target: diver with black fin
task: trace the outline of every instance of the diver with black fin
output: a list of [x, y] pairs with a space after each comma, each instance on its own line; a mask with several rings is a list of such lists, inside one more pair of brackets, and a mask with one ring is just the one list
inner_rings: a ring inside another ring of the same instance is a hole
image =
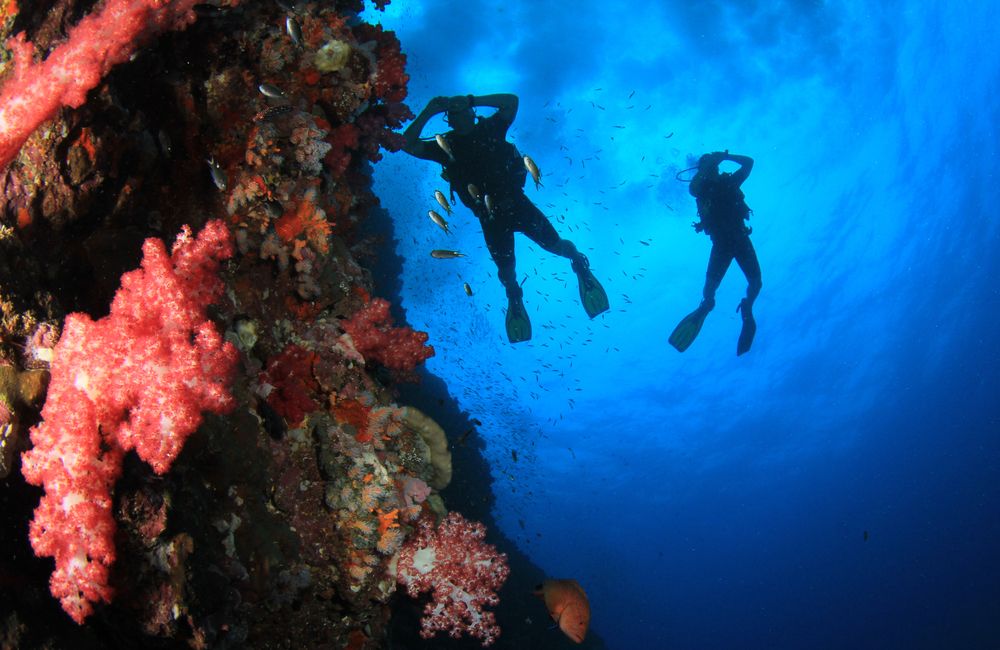
[[[737, 311], [741, 313], [743, 323], [737, 346], [737, 356], [750, 350], [756, 331], [756, 323], [752, 311], [752, 306], [762, 287], [761, 270], [757, 256], [749, 236], [752, 231], [744, 222], [749, 219], [751, 212], [745, 201], [741, 186], [749, 175], [754, 161], [748, 156], [730, 154], [726, 151], [705, 154], [699, 159], [698, 170], [690, 183], [689, 192], [695, 197], [700, 221], [693, 224], [696, 232], [705, 232], [713, 240], [701, 304], [678, 324], [669, 338], [670, 344], [683, 353], [696, 338], [708, 314], [715, 307], [715, 293], [734, 258], [746, 277], [748, 284], [746, 296], [738, 305]], [[741, 167], [732, 173], [719, 173], [718, 166], [723, 160], [737, 163]]]
[[[507, 132], [517, 114], [519, 98], [511, 93], [478, 96], [434, 97], [403, 133], [407, 142], [403, 150], [416, 157], [437, 162], [444, 167], [442, 177], [449, 182], [452, 191], [479, 219], [487, 247], [498, 269], [498, 276], [506, 291], [508, 302], [506, 329], [511, 344], [531, 339], [531, 325], [522, 300], [523, 291], [516, 278], [514, 246], [514, 232], [521, 232], [547, 251], [571, 260], [573, 270], [578, 277], [581, 300], [588, 315], [592, 318], [610, 309], [606, 292], [591, 271], [588, 259], [569, 240], [561, 238], [546, 216], [528, 199], [523, 190], [529, 169], [537, 182], [539, 173], [531, 158], [521, 156], [516, 147], [506, 140]], [[423, 141], [419, 134], [433, 116], [442, 113], [452, 130]], [[474, 107], [494, 107], [498, 110], [490, 117], [477, 117]]]

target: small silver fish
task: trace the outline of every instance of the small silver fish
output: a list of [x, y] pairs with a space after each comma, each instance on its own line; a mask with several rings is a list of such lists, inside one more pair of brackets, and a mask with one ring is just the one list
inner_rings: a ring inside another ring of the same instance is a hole
[[487, 211], [492, 218], [494, 209], [495, 206], [491, 195], [488, 194], [484, 196], [484, 200], [485, 206]]
[[430, 254], [433, 258], [438, 259], [452, 259], [465, 256], [466, 255], [458, 251], [453, 250], [439, 249], [433, 249]]
[[455, 159], [451, 149], [444, 136], [440, 134], [435, 134], [435, 140], [438, 145], [448, 156], [451, 161], [454, 161]]
[[303, 46], [302, 34], [301, 29], [297, 21], [291, 15], [287, 15], [285, 25], [287, 34], [295, 45], [299, 47]]
[[440, 206], [445, 210], [448, 215], [452, 215], [452, 209], [447, 199], [443, 193], [438, 190], [434, 190], [434, 197]]
[[258, 86], [258, 90], [267, 97], [277, 99], [285, 97], [285, 93], [280, 88], [268, 83], [262, 83]]
[[480, 199], [480, 191], [476, 185], [470, 183], [467, 187], [468, 192], [474, 200], [478, 202]]
[[523, 158], [524, 165], [534, 181], [537, 188], [542, 185], [540, 181], [541, 173], [537, 166], [530, 156], [525, 155]]
[[448, 234], [450, 234], [449, 225], [447, 221], [437, 212], [434, 210], [429, 210], [428, 215], [433, 222]]
[[470, 285], [466, 282], [467, 283], [463, 283], [463, 288], [467, 296], [471, 297], [472, 295], [473, 297], [473, 291]]
[[222, 168], [212, 157], [206, 160], [209, 166], [212, 180], [216, 187], [221, 191], [226, 191], [228, 183], [228, 179], [226, 173]]

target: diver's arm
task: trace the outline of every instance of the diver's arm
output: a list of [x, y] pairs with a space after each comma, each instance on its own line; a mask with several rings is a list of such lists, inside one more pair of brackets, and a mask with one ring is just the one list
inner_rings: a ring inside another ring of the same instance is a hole
[[517, 96], [513, 94], [500, 93], [480, 96], [470, 96], [471, 106], [486, 106], [498, 108], [497, 115], [508, 124], [513, 122], [517, 113], [519, 100]]
[[740, 165], [739, 169], [733, 173], [732, 177], [735, 182], [739, 185], [743, 183], [749, 175], [752, 169], [754, 160], [751, 157], [742, 155], [730, 154], [727, 152], [722, 159], [734, 162]]
[[446, 111], [448, 103], [447, 98], [441, 97], [432, 98], [423, 110], [404, 131], [403, 136], [407, 139], [403, 150], [416, 157], [429, 160], [438, 161], [440, 151], [436, 143], [425, 142], [420, 139], [420, 135], [427, 122], [436, 115]]

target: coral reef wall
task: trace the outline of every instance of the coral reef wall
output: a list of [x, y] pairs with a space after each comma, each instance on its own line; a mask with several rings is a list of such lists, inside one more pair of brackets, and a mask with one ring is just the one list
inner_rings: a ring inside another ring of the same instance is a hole
[[[388, 302], [376, 296], [369, 270], [384, 242], [360, 227], [379, 204], [370, 189], [370, 165], [403, 144], [396, 130], [407, 119], [405, 59], [393, 34], [358, 20], [361, 2], [296, 3], [266, 2], [179, 3], [167, 22], [148, 12], [171, 2], [62, 0], [43, 8], [2, 2], [3, 36], [24, 33], [0, 65], [5, 97], [16, 99], [27, 68], [57, 51], [113, 42], [114, 58], [90, 73], [83, 101], [51, 102], [51, 115], [22, 144], [0, 173], [0, 584], [0, 647], [384, 648], [391, 600], [398, 589], [394, 562], [418, 526], [428, 537], [447, 511], [440, 495], [453, 471], [445, 431], [424, 413], [400, 404], [400, 385], [417, 380], [419, 365], [434, 352], [426, 335], [394, 322]], [[210, 371], [226, 383], [198, 430], [183, 433], [168, 454], [148, 451], [182, 405], [169, 398], [128, 402], [156, 378], [157, 394], [176, 396], [171, 379], [189, 387], [199, 376], [198, 364], [179, 357], [189, 338], [200, 347], [205, 340], [234, 360]], [[147, 297], [161, 326], [175, 332], [184, 302], [156, 284], [121, 277], [139, 266], [143, 250], [156, 252], [163, 287], [181, 287], [198, 306], [211, 303], [195, 328], [168, 345], [148, 326], [133, 340]], [[162, 245], [195, 240], [208, 224], [218, 242], [221, 223], [226, 234], [218, 272], [192, 284], [197, 261], [184, 242], [168, 258]], [[61, 524], [30, 523], [43, 492], [22, 477], [20, 453], [29, 450], [31, 483], [58, 497], [47, 509]], [[51, 367], [53, 391], [78, 390], [88, 405], [81, 416], [67, 411], [65, 399], [42, 410]], [[59, 338], [67, 315], [109, 338], [64, 343]], [[85, 504], [66, 477], [84, 481], [92, 471], [111, 490]], [[506, 575], [505, 561], [472, 525], [477, 551]], [[127, 5], [141, 25], [131, 31], [106, 22], [122, 16], [101, 9]], [[88, 523], [100, 526], [100, 542], [83, 545]], [[58, 461], [73, 439], [72, 464]], [[107, 567], [83, 577], [83, 565]], [[141, 343], [143, 355], [119, 353]], [[46, 79], [55, 93], [65, 81]]]

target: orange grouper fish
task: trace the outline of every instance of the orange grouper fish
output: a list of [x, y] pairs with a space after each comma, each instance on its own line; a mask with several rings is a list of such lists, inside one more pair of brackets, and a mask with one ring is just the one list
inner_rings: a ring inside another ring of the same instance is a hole
[[583, 643], [588, 627], [590, 618], [590, 608], [588, 599], [583, 589], [576, 580], [568, 579], [547, 579], [535, 588], [534, 594], [543, 598], [545, 604], [552, 618], [569, 638], [576, 643]]

